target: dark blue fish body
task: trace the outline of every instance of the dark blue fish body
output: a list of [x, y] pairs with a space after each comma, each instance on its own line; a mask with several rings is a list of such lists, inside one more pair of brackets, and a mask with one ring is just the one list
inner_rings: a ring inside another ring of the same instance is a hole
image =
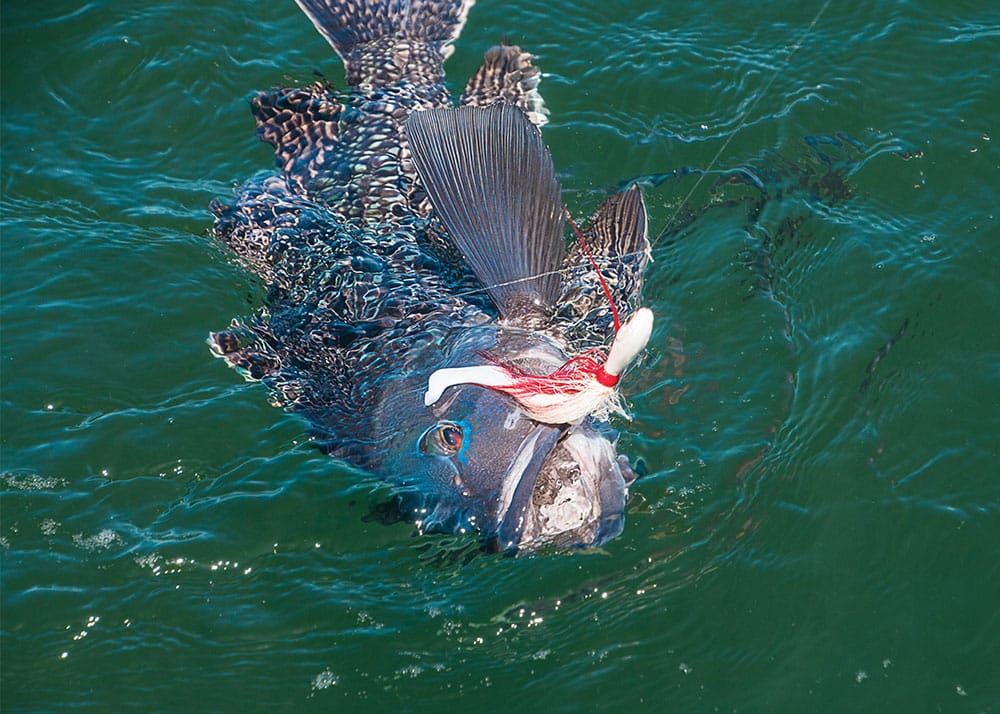
[[[628, 481], [634, 478], [606, 423], [589, 417], [578, 424], [546, 424], [530, 419], [510, 396], [471, 384], [451, 386], [433, 406], [423, 403], [430, 375], [439, 369], [502, 362], [531, 374], [549, 374], [578, 352], [608, 341], [613, 328], [609, 305], [580, 249], [566, 251], [558, 183], [536, 126], [545, 122], [537, 90], [538, 72], [518, 47], [493, 48], [454, 109], [443, 83], [443, 64], [471, 2], [299, 0], [301, 6], [345, 61], [349, 90], [338, 94], [327, 82], [260, 93], [252, 103], [260, 137], [275, 147], [279, 174], [243, 185], [232, 204], [214, 203], [216, 236], [268, 284], [267, 307], [210, 338], [212, 349], [247, 377], [267, 384], [275, 404], [306, 416], [322, 449], [394, 484], [403, 511], [424, 530], [482, 533], [506, 550], [547, 544], [594, 545], [620, 533]], [[645, 207], [635, 187], [606, 201], [584, 233], [621, 308], [638, 305], [647, 244]]]

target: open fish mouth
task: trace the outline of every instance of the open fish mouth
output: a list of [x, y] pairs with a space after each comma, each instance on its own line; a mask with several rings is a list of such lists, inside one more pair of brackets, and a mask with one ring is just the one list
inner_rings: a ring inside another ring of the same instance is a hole
[[586, 422], [572, 427], [536, 426], [524, 440], [505, 477], [498, 507], [497, 549], [504, 551], [528, 551], [547, 546], [576, 547], [597, 546], [621, 534], [624, 523], [624, 508], [629, 485], [635, 478], [627, 458], [617, 456], [613, 442], [594, 426]]
[[546, 463], [555, 449], [564, 432], [562, 428], [539, 424], [532, 429], [522, 442], [504, 478], [497, 511], [497, 541], [499, 550], [509, 550], [519, 545], [523, 535], [527, 515], [538, 479]]

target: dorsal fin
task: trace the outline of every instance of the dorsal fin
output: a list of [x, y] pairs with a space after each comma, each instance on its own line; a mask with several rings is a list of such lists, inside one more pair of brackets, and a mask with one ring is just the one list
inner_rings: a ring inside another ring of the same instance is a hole
[[257, 124], [257, 137], [274, 146], [277, 165], [296, 192], [304, 196], [310, 195], [320, 180], [334, 170], [338, 155], [329, 149], [338, 140], [338, 125], [342, 107], [332, 95], [330, 86], [322, 81], [305, 87], [282, 88], [260, 93], [252, 100], [252, 108]]
[[520, 108], [506, 103], [498, 103], [485, 108], [467, 107], [412, 112], [405, 126], [416, 170], [437, 214], [467, 262], [504, 318], [516, 320], [532, 305], [547, 311], [559, 297], [560, 270], [565, 253], [561, 192], [550, 155], [539, 132]]

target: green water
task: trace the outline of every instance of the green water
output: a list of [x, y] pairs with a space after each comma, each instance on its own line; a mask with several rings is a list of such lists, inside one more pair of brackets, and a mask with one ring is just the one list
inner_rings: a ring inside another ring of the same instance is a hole
[[256, 711], [985, 712], [1000, 711], [1000, 365], [998, 188], [1000, 184], [1000, 11], [994, 2], [480, 2], [447, 68], [457, 91], [490, 45], [505, 38], [537, 53], [552, 122], [545, 130], [572, 211], [585, 215], [622, 180], [670, 174], [646, 192], [656, 244], [646, 299], [660, 317], [647, 361], [625, 384], [636, 418], [623, 426], [622, 451], [644, 460], [647, 473], [633, 488], [624, 534], [598, 552], [548, 553], [521, 560], [484, 555], [470, 538], [416, 536], [410, 524], [381, 524], [369, 514], [386, 493], [308, 446], [305, 423], [268, 406], [266, 394], [210, 357], [203, 338], [260, 304], [263, 291], [210, 242], [208, 202], [272, 163], [269, 148], [256, 142], [246, 100], [252, 90], [323, 72], [339, 83], [341, 66], [293, 2], [115, 3], [2, 3], [2, 428], [0, 708], [4, 711]]

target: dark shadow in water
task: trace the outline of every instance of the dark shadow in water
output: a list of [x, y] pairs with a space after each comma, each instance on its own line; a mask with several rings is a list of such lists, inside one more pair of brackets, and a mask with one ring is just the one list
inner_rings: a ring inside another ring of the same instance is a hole
[[[705, 170], [688, 167], [636, 177], [619, 185], [642, 184], [648, 196], [667, 190], [682, 200], [661, 230], [651, 229], [655, 261], [667, 263], [666, 286], [683, 289], [687, 277], [669, 269], [673, 256], [682, 254], [686, 241], [699, 238], [698, 224], [711, 221], [714, 215], [742, 215], [743, 232], [748, 240], [733, 259], [745, 268], [746, 300], [764, 299], [772, 305], [783, 328], [780, 335], [768, 335], [786, 343], [792, 366], [799, 351], [792, 317], [799, 280], [808, 280], [808, 271], [793, 265], [792, 256], [813, 254], [830, 239], [816, 234], [817, 220], [827, 212], [858, 198], [850, 176], [873, 155], [886, 152], [884, 145], [869, 147], [855, 137], [839, 133], [804, 137], [798, 153], [767, 150], [738, 168]], [[774, 377], [773, 392], [782, 395], [771, 416], [772, 423], [756, 425], [760, 432], [752, 441], [760, 445], [711, 489], [724, 496], [702, 504], [691, 529], [691, 508], [680, 507], [687, 513], [675, 516], [681, 529], [662, 522], [658, 528], [673, 532], [677, 540], [652, 557], [652, 563], [673, 560], [687, 550], [709, 544], [714, 557], [701, 556], [692, 562], [702, 573], [712, 570], [758, 527], [753, 505], [762, 481], [772, 470], [768, 463], [776, 438], [789, 418], [797, 386], [793, 370]], [[643, 372], [657, 371], [637, 378], [646, 388], [642, 398], [653, 398], [652, 389], [670, 389], [670, 402], [683, 401], [686, 390], [683, 382], [693, 374], [698, 356], [684, 349], [683, 324], [671, 354], [654, 355]], [[868, 368], [862, 390], [866, 390], [876, 367], [907, 329], [905, 320], [896, 335], [879, 349]], [[670, 515], [672, 494], [683, 489], [667, 486], [667, 499], [639, 505], [637, 510]], [[632, 499], [631, 512], [643, 489], [641, 480]], [[901, 146], [895, 153], [904, 160], [913, 156]], [[682, 579], [700, 577], [695, 571]], [[647, 567], [646, 563], [637, 566], [637, 572]], [[662, 392], [655, 399], [663, 404]]]

